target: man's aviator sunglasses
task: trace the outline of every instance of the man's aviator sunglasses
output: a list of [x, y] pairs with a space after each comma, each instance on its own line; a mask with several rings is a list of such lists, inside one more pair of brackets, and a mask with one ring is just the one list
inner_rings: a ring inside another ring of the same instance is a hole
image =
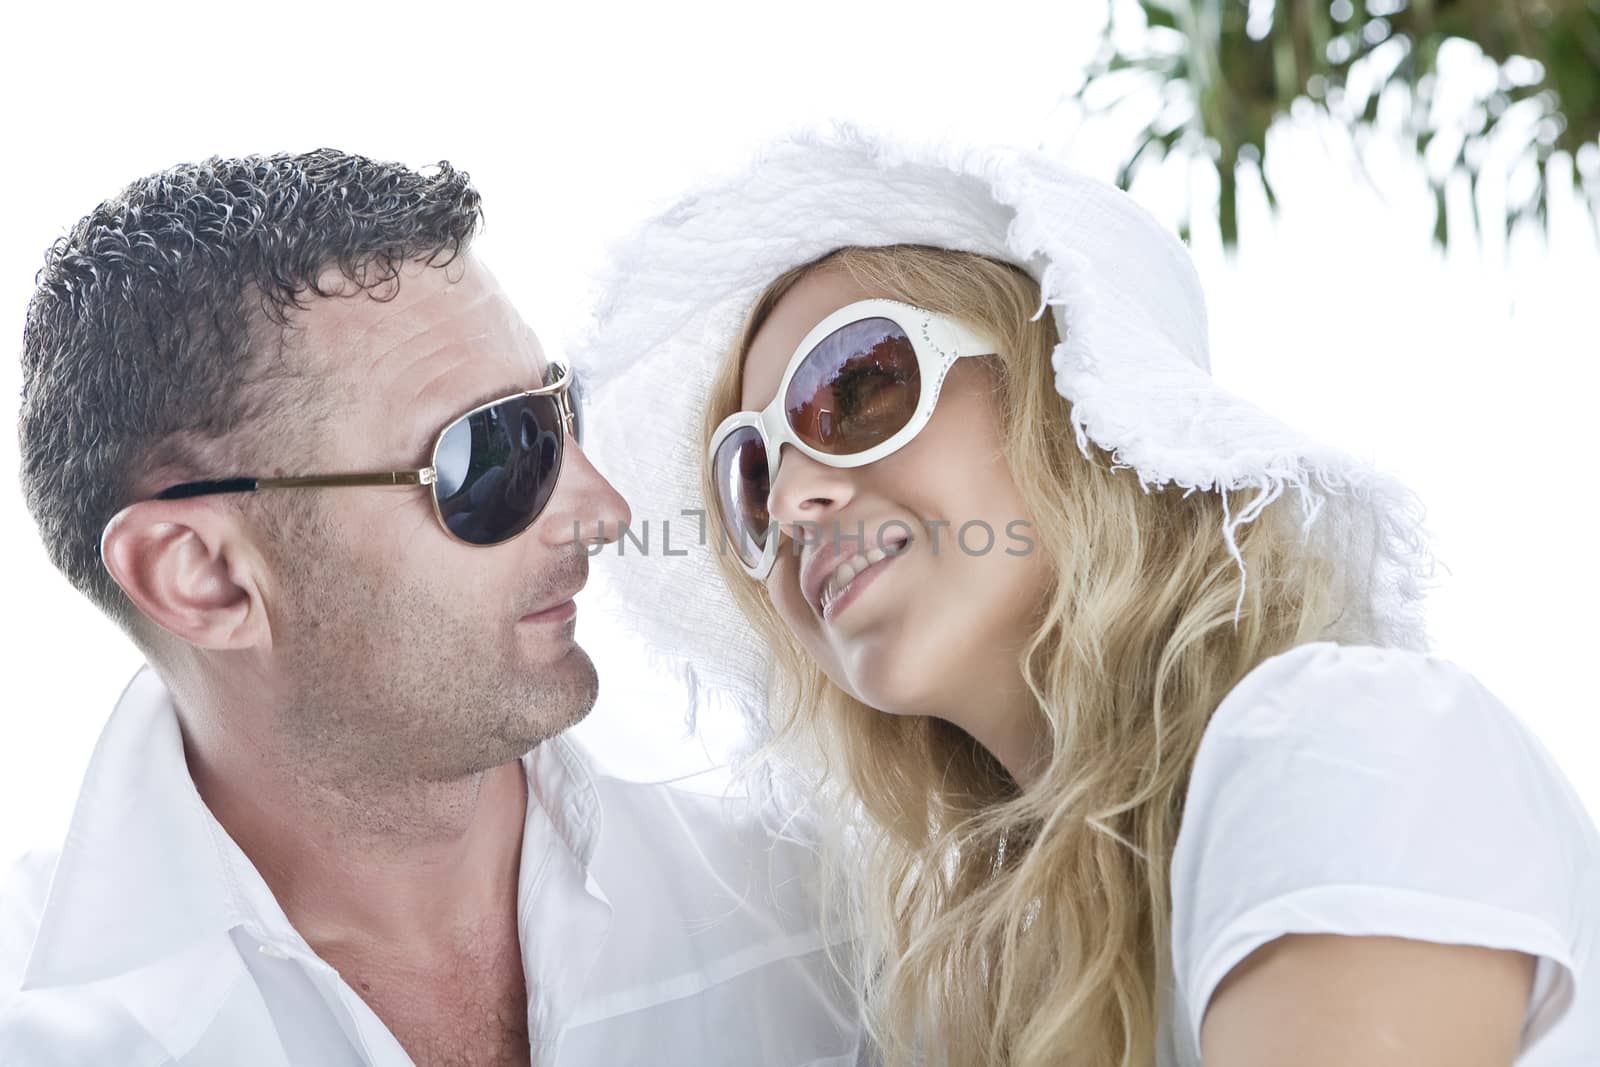
[[490, 546], [510, 540], [531, 526], [549, 501], [561, 469], [566, 432], [581, 444], [581, 392], [575, 376], [561, 363], [550, 364], [551, 384], [484, 403], [448, 423], [435, 438], [429, 466], [412, 470], [277, 477], [235, 477], [184, 483], [164, 489], [155, 498], [168, 500], [215, 494], [297, 488], [409, 485], [429, 487], [436, 518], [448, 535], [469, 545]]
[[959, 358], [996, 353], [994, 342], [956, 319], [897, 301], [873, 299], [853, 303], [824, 318], [797, 346], [773, 400], [761, 411], [739, 411], [721, 422], [710, 441], [708, 455], [722, 525], [747, 574], [764, 581], [774, 566], [781, 536], [768, 511], [770, 488], [777, 476], [785, 444], [813, 460], [835, 468], [855, 468], [885, 458], [911, 441], [929, 423], [947, 374]]

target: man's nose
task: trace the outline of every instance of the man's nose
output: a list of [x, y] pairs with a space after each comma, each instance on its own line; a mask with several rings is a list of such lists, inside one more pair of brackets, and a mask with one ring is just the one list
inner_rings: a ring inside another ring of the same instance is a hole
[[631, 522], [631, 508], [615, 488], [593, 465], [573, 438], [569, 434], [565, 439], [561, 470], [549, 504], [550, 513], [543, 524], [552, 543], [596, 546], [616, 542]]

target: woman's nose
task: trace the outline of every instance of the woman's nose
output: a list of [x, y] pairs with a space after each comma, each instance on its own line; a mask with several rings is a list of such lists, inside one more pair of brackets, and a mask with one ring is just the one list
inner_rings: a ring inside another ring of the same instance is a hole
[[770, 519], [798, 541], [807, 530], [812, 532], [811, 540], [823, 525], [833, 520], [851, 501], [854, 491], [854, 471], [824, 465], [785, 444], [781, 457], [778, 474], [769, 487], [768, 508]]

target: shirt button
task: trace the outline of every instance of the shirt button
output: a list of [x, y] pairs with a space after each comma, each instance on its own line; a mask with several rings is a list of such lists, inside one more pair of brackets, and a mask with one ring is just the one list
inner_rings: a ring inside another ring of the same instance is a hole
[[289, 953], [273, 945], [267, 944], [262, 944], [257, 948], [262, 955], [275, 959], [286, 960], [291, 958]]

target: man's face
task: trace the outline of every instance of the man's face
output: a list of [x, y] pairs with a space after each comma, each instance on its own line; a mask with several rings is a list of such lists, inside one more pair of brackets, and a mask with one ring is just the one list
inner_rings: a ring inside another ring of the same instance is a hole
[[[275, 583], [266, 598], [272, 636], [271, 668], [285, 694], [283, 729], [291, 747], [335, 777], [402, 776], [445, 781], [507, 762], [583, 718], [595, 700], [598, 680], [591, 660], [573, 640], [573, 618], [528, 619], [569, 599], [587, 580], [587, 558], [580, 539], [595, 537], [602, 522], [609, 540], [629, 518], [626, 504], [567, 436], [558, 482], [534, 526], [500, 546], [476, 547], [453, 539], [438, 525], [427, 488], [381, 487], [321, 491], [319, 521], [292, 545], [267, 546]], [[447, 268], [408, 266], [394, 299], [381, 302], [364, 293], [316, 300], [297, 320], [292, 354], [328, 384], [335, 414], [323, 428], [315, 473], [414, 469], [428, 465], [436, 435], [448, 422], [483, 402], [544, 384], [546, 360], [539, 343], [488, 271], [469, 254]]]

